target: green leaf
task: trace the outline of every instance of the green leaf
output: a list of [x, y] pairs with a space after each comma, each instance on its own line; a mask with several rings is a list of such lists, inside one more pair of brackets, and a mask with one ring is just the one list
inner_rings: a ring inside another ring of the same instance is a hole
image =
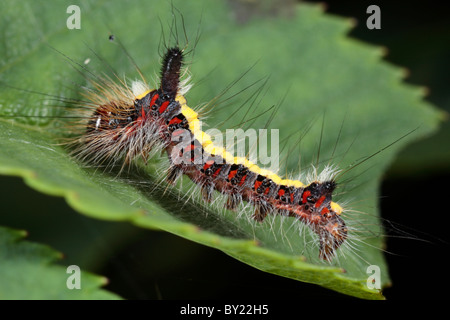
[[[65, 109], [55, 106], [54, 98], [0, 86], [0, 114], [36, 116], [0, 120], [0, 173], [21, 176], [29, 186], [46, 193], [65, 197], [71, 206], [82, 213], [98, 219], [128, 221], [143, 228], [160, 229], [220, 250], [258, 269], [294, 279], [317, 284], [346, 294], [369, 299], [382, 299], [381, 292], [367, 288], [367, 266], [380, 266], [383, 287], [390, 282], [382, 251], [383, 245], [377, 208], [378, 186], [382, 175], [400, 149], [408, 143], [435, 132], [441, 116], [432, 106], [422, 100], [423, 89], [402, 84], [403, 70], [381, 61], [383, 50], [348, 38], [346, 34], [352, 26], [351, 20], [325, 14], [320, 6], [307, 4], [295, 5], [272, 15], [270, 10], [257, 13], [239, 8], [233, 10], [226, 2], [206, 1], [173, 1], [177, 25], [173, 28], [172, 6], [166, 1], [104, 2], [79, 1], [82, 20], [80, 30], [68, 30], [66, 9], [70, 2], [44, 3], [3, 1], [1, 7], [7, 18], [0, 23], [5, 39], [1, 48], [0, 80], [11, 86], [62, 97], [80, 99], [77, 86], [87, 85], [86, 76], [114, 71], [119, 77], [138, 78], [138, 73], [120, 45], [107, 39], [112, 32], [121, 42], [148, 80], [159, 70], [161, 24], [167, 39], [176, 34], [183, 45], [186, 34], [189, 39], [189, 47], [193, 49], [198, 33], [200, 38], [188, 62], [194, 86], [186, 97], [191, 107], [208, 102], [245, 74], [222, 98], [223, 102], [207, 115], [208, 129], [229, 118], [221, 129], [239, 127], [245, 114], [248, 121], [244, 125], [257, 129], [264, 128], [275, 105], [277, 111], [269, 127], [280, 131], [280, 145], [287, 143], [280, 156], [281, 172], [294, 173], [309, 169], [312, 162], [322, 168], [328, 163], [333, 163], [346, 172], [340, 178], [337, 199], [346, 204], [345, 221], [354, 229], [358, 229], [359, 240], [348, 241], [353, 247], [344, 248], [332, 265], [319, 261], [317, 246], [311, 246], [315, 237], [306, 232], [299, 235], [293, 219], [269, 218], [261, 225], [217, 207], [205, 205], [196, 197], [189, 198], [185, 193], [194, 186], [185, 178], [181, 191], [158, 186], [157, 173], [160, 166], [157, 160], [120, 174], [89, 168], [73, 159], [57, 142], [64, 130], [51, 116], [61, 116]], [[241, 215], [250, 217], [251, 209]], [[380, 151], [375, 157], [361, 161]], [[349, 166], [363, 162], [349, 170]]]
[[68, 289], [67, 282], [70, 276], [75, 275], [74, 271], [67, 272], [67, 268], [55, 264], [54, 262], [61, 259], [62, 255], [54, 250], [44, 245], [22, 240], [26, 235], [25, 231], [14, 230], [0, 226], [0, 299], [117, 299], [121, 298], [105, 290], [99, 288], [107, 283], [107, 279], [81, 270], [79, 277], [80, 289]]

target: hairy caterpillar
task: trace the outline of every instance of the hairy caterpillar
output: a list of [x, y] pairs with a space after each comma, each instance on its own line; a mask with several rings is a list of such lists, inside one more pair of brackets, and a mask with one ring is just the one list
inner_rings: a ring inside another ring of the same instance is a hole
[[151, 151], [157, 146], [167, 152], [171, 164], [167, 173], [167, 182], [174, 183], [183, 173], [201, 187], [203, 199], [210, 203], [214, 189], [227, 196], [226, 208], [234, 211], [242, 200], [251, 203], [255, 208], [253, 219], [262, 222], [268, 214], [278, 214], [295, 217], [310, 227], [320, 239], [320, 258], [330, 261], [347, 236], [347, 227], [340, 215], [343, 209], [332, 201], [332, 194], [336, 186], [332, 173], [326, 181], [314, 181], [306, 185], [299, 181], [281, 178], [272, 172], [260, 168], [246, 159], [235, 157], [222, 148], [214, 146], [210, 137], [198, 128], [199, 122], [196, 112], [189, 108], [183, 95], [187, 90], [187, 84], [180, 83], [180, 75], [183, 62], [183, 51], [176, 47], [168, 49], [163, 58], [160, 89], [150, 90], [146, 84], [141, 82], [133, 82], [131, 89], [111, 83], [101, 90], [104, 96], [92, 95], [88, 98], [97, 106], [87, 125], [86, 134], [78, 140], [79, 144], [75, 152], [82, 159], [94, 158], [96, 162], [112, 161], [123, 158], [128, 163], [139, 155], [146, 159]]
[[[91, 73], [87, 78], [93, 88], [84, 91], [82, 100], [73, 100], [61, 98], [62, 102], [75, 107], [73, 116], [81, 120], [74, 131], [79, 137], [69, 143], [74, 148], [73, 153], [79, 159], [110, 167], [118, 163], [128, 164], [138, 157], [146, 159], [157, 150], [165, 150], [168, 154], [171, 165], [166, 174], [166, 180], [173, 184], [183, 173], [199, 185], [205, 202], [212, 201], [214, 189], [225, 195], [227, 199], [225, 207], [234, 210], [243, 202], [249, 202], [254, 208], [253, 219], [262, 223], [268, 215], [278, 214], [284, 217], [293, 217], [299, 220], [316, 234], [318, 240], [319, 256], [322, 260], [331, 261], [337, 249], [344, 243], [348, 236], [348, 228], [341, 216], [343, 208], [331, 200], [336, 184], [334, 178], [338, 172], [327, 166], [321, 174], [313, 173], [304, 184], [298, 180], [284, 179], [270, 171], [260, 168], [245, 158], [232, 156], [226, 149], [214, 146], [207, 134], [198, 129], [199, 120], [196, 112], [187, 106], [184, 96], [190, 87], [187, 81], [181, 81], [184, 51], [176, 47], [168, 48], [163, 58], [163, 64], [160, 76], [161, 84], [159, 90], [150, 90], [146, 82], [136, 81], [129, 86], [117, 77], [118, 83], [108, 78], [103, 79]], [[181, 144], [173, 142], [175, 136], [184, 137]], [[85, 69], [79, 63], [78, 68]], [[304, 241], [299, 236], [298, 241]]]

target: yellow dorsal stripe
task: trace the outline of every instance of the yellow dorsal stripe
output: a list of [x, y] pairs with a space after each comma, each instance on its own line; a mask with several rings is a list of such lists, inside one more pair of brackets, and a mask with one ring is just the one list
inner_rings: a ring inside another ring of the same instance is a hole
[[148, 90], [143, 93], [135, 97], [137, 101], [138, 100], [139, 100], [143, 98], [152, 91], [154, 90]]
[[343, 212], [343, 208], [338, 204], [334, 202], [331, 202], [330, 204], [331, 208], [335, 213], [339, 215]]
[[281, 177], [269, 170], [261, 168], [251, 162], [247, 159], [242, 157], [234, 157], [222, 147], [214, 146], [210, 136], [201, 130], [201, 123], [196, 112], [187, 106], [185, 97], [181, 95], [177, 95], [176, 100], [181, 106], [181, 112], [188, 121], [190, 131], [194, 134], [195, 139], [199, 141], [206, 152], [212, 154], [221, 156], [228, 163], [237, 164], [241, 164], [248, 168], [251, 172], [265, 176], [273, 181], [277, 184], [280, 184], [289, 187], [293, 186], [298, 188], [305, 185], [301, 182], [296, 180], [282, 179]]
[[[233, 157], [225, 148], [214, 146], [210, 136], [201, 130], [201, 123], [196, 112], [187, 106], [186, 100], [184, 96], [178, 94], [175, 100], [181, 104], [181, 112], [188, 121], [190, 131], [194, 134], [194, 136], [201, 144], [203, 148], [207, 153], [221, 156], [228, 164], [242, 164], [251, 171], [255, 173], [266, 177], [274, 181], [274, 183], [288, 187], [300, 188], [306, 186], [301, 181], [288, 179], [282, 179], [281, 177], [269, 170], [261, 168], [247, 159], [242, 157]], [[334, 202], [331, 202], [331, 209], [340, 215], [343, 211], [341, 206]]]

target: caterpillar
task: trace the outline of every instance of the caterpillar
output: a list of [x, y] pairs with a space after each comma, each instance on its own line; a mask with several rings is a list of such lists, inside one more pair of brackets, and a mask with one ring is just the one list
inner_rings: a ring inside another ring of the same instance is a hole
[[341, 206], [331, 200], [337, 184], [333, 177], [337, 173], [330, 169], [325, 171], [324, 179], [312, 181], [306, 184], [297, 180], [285, 179], [270, 171], [259, 167], [244, 157], [235, 157], [222, 147], [215, 146], [210, 137], [200, 129], [198, 114], [188, 106], [185, 96], [190, 87], [187, 80], [181, 80], [184, 58], [184, 50], [176, 46], [167, 49], [163, 59], [160, 75], [160, 87], [151, 91], [146, 83], [139, 81], [132, 82], [132, 87], [107, 81], [107, 86], [96, 84], [98, 92], [87, 92], [86, 96], [95, 109], [88, 117], [84, 134], [75, 141], [74, 153], [79, 159], [94, 161], [98, 163], [110, 163], [122, 158], [126, 164], [139, 156], [146, 160], [154, 150], [163, 150], [167, 153], [170, 165], [166, 173], [166, 179], [169, 184], [174, 184], [184, 174], [200, 187], [203, 201], [212, 202], [214, 190], [227, 197], [226, 208], [235, 211], [242, 200], [254, 206], [253, 219], [262, 223], [268, 215], [281, 215], [295, 218], [310, 228], [319, 238], [319, 256], [322, 260], [331, 261], [335, 253], [347, 238], [348, 229], [341, 215], [343, 211]]

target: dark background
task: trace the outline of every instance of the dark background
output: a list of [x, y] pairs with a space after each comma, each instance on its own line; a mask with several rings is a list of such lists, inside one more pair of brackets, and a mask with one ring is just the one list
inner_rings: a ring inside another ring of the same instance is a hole
[[[2, 214], [0, 224], [28, 230], [30, 240], [45, 243], [66, 254], [65, 264], [74, 263], [95, 273], [107, 276], [112, 281], [106, 288], [128, 299], [197, 299], [206, 298], [246, 299], [353, 298], [313, 285], [306, 284], [258, 271], [229, 257], [221, 252], [183, 239], [168, 233], [144, 230], [124, 224], [89, 219], [71, 210], [62, 199], [43, 195], [25, 186], [20, 178], [0, 177], [1, 193]], [[450, 128], [446, 122], [438, 134], [417, 143], [404, 150], [387, 174], [381, 189], [381, 206], [383, 218], [393, 223], [386, 224], [389, 232], [386, 255], [393, 285], [383, 292], [388, 299], [428, 299], [447, 298], [447, 256], [450, 252], [447, 217], [450, 213], [447, 204], [450, 176], [449, 156]], [[450, 16], [444, 2], [425, 1], [326, 1], [329, 13], [355, 18], [358, 23], [350, 35], [370, 43], [383, 46], [389, 50], [385, 60], [408, 69], [411, 73], [405, 82], [428, 87], [429, 93], [426, 99], [442, 109], [450, 111], [450, 41]], [[368, 30], [365, 23], [368, 16], [366, 9], [372, 3], [381, 8], [381, 30]]]

